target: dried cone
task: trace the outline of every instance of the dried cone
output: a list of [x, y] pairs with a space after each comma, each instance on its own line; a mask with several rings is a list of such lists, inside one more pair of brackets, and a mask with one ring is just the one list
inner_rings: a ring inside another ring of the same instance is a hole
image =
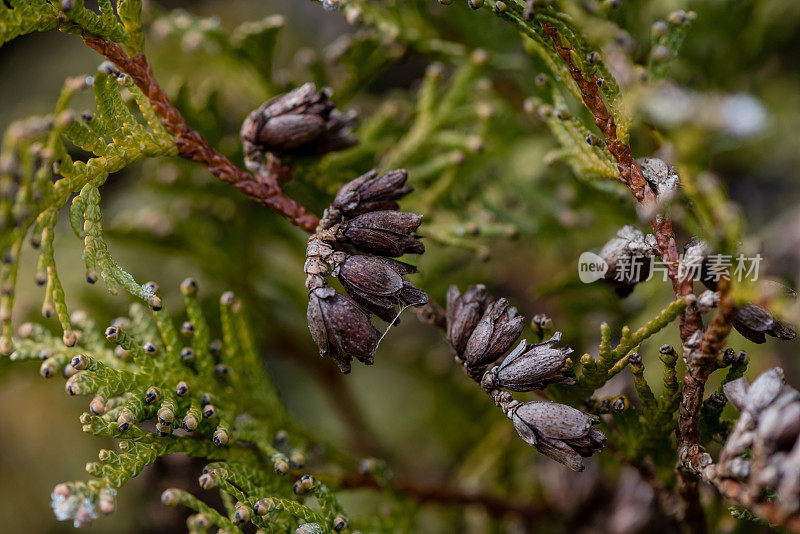
[[343, 373], [350, 373], [352, 356], [369, 365], [373, 363], [373, 355], [377, 347], [380, 334], [370, 321], [367, 315], [349, 298], [328, 287], [313, 289], [309, 294], [309, 302], [307, 312], [307, 319], [312, 337], [318, 346], [321, 356], [329, 356], [334, 359]]
[[416, 272], [416, 268], [406, 263], [377, 256], [353, 255], [347, 257], [334, 273], [339, 278], [350, 297], [363, 307], [387, 322], [392, 322], [396, 316], [396, 305], [420, 306], [428, 302], [428, 295], [403, 278], [404, 275]]

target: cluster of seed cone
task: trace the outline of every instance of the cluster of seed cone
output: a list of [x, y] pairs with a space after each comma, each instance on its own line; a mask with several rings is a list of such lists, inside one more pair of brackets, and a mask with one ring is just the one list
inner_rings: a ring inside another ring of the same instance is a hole
[[561, 338], [560, 332], [555, 332], [551, 338], [539, 344], [528, 344], [525, 339], [495, 367], [487, 369], [516, 343], [524, 327], [524, 319], [505, 298], [493, 299], [482, 284], [470, 287], [462, 296], [456, 286], [451, 286], [447, 294], [446, 337], [467, 374], [481, 385], [510, 419], [522, 439], [542, 453], [576, 471], [584, 469], [581, 459], [601, 450], [607, 437], [595, 425], [600, 419], [568, 406], [548, 401], [521, 402], [514, 399], [510, 391], [523, 392], [543, 389], [550, 384], [574, 384], [574, 379], [564, 373], [571, 347], [556, 347]]
[[718, 462], [707, 467], [704, 476], [726, 489], [725, 482], [731, 480], [745, 483], [737, 499], [746, 506], [767, 502], [776, 510], [773, 519], [780, 523], [800, 512], [800, 393], [785, 383], [783, 369], [775, 367], [761, 374], [752, 384], [744, 377], [724, 384], [724, 393], [728, 400], [741, 413], [720, 454]]
[[[425, 248], [415, 233], [422, 220], [422, 215], [398, 211], [397, 200], [413, 189], [406, 184], [407, 176], [406, 170], [394, 170], [382, 175], [373, 170], [353, 180], [342, 187], [320, 221], [317, 231], [308, 241], [305, 268], [309, 302], [307, 315], [310, 332], [322, 355], [333, 358], [343, 373], [350, 372], [352, 357], [371, 365], [381, 334], [370, 321], [371, 313], [389, 323], [397, 322], [398, 307], [423, 305], [428, 302], [428, 295], [407, 281], [403, 276], [416, 272], [415, 266], [393, 259], [407, 253], [422, 254]], [[337, 276], [348, 295], [343, 295], [328, 286], [327, 277], [331, 275]]]

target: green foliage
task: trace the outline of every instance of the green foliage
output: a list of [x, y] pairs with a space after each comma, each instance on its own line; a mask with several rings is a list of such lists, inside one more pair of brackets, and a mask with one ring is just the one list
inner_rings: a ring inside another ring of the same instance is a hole
[[[80, 417], [83, 431], [92, 435], [117, 438], [120, 452], [101, 449], [98, 462], [87, 463], [86, 471], [95, 478], [87, 482], [72, 482], [56, 486], [53, 505], [59, 519], [72, 518], [77, 526], [93, 519], [98, 508], [104, 513], [113, 512], [115, 491], [161, 456], [178, 452], [217, 461], [206, 466], [207, 479], [200, 479], [204, 488], [221, 487], [250, 511], [257, 527], [280, 531], [297, 520], [318, 523], [321, 532], [330, 532], [342, 509], [323, 484], [315, 484], [311, 489], [322, 509], [319, 513], [299, 502], [291, 478], [286, 477], [291, 467], [300, 468], [306, 461], [302, 451], [311, 443], [285, 410], [259, 360], [240, 302], [229, 292], [221, 298], [222, 341], [211, 341], [211, 330], [198, 306], [196, 282], [190, 279], [183, 283], [186, 319], [179, 332], [165, 307], [151, 314], [138, 303], [132, 306], [128, 317], [118, 318], [103, 334], [85, 312], [73, 313], [73, 321], [82, 334], [75, 347], [65, 348], [43, 327], [27, 323], [21, 328], [24, 338], [17, 340], [12, 361], [42, 360], [41, 372], [46, 378], [61, 374], [69, 377], [65, 386], [68, 394], [91, 397], [90, 409]], [[182, 493], [176, 500], [203, 515], [206, 522], [232, 532], [240, 530], [233, 510], [227, 518], [190, 495]], [[267, 514], [251, 512], [256, 501], [270, 499]], [[142, 428], [147, 421], [155, 421], [155, 433]], [[174, 428], [186, 431], [182, 435], [173, 434]], [[164, 501], [172, 505], [170, 494], [165, 494]]]
[[[35, 120], [32, 128], [30, 121], [10, 129], [3, 144], [2, 155], [7, 163], [1, 178], [9, 187], [17, 187], [15, 199], [4, 196], [2, 209], [6, 225], [14, 230], [3, 234], [3, 246], [15, 251], [3, 269], [2, 283], [15, 285], [22, 241], [33, 226], [33, 243], [41, 249], [37, 269], [37, 282], [46, 287], [42, 314], [46, 317], [56, 315], [61, 325], [67, 346], [75, 342], [62, 286], [56, 266], [53, 243], [58, 213], [73, 194], [79, 193], [72, 201], [69, 217], [74, 233], [85, 242], [84, 255], [88, 280], [93, 283], [100, 275], [113, 294], [121, 287], [155, 307], [158, 303], [151, 291], [138, 283], [112, 260], [102, 234], [99, 187], [114, 173], [145, 158], [176, 154], [175, 142], [158, 120], [141, 92], [124, 78], [119, 79], [109, 74], [116, 71], [106, 63], [91, 78], [74, 78], [67, 81], [61, 93], [53, 116]], [[97, 114], [85, 114], [80, 120], [68, 107], [72, 94], [89, 86], [93, 87]], [[3, 352], [11, 353], [11, 315], [14, 299], [13, 291], [3, 296]], [[74, 160], [70, 154], [67, 142], [92, 155], [86, 161]], [[134, 115], [123, 95], [123, 90], [130, 98], [141, 116]], [[58, 179], [51, 181], [51, 173], [56, 173]]]

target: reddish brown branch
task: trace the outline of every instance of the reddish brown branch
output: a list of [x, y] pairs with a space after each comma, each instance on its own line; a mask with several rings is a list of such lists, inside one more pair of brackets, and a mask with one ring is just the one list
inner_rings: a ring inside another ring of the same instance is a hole
[[593, 115], [595, 123], [602, 133], [607, 146], [617, 163], [620, 180], [628, 186], [638, 201], [642, 202], [655, 201], [655, 195], [644, 178], [640, 168], [633, 158], [630, 146], [625, 144], [618, 138], [614, 119], [604, 103], [598, 86], [596, 77], [591, 81], [587, 80], [580, 69], [575, 65], [571, 54], [573, 47], [567, 48], [561, 44], [557, 28], [543, 21], [542, 26], [545, 32], [551, 37], [557, 53], [566, 64], [572, 77], [579, 87], [584, 104]]
[[160, 118], [165, 128], [175, 137], [180, 156], [205, 166], [212, 174], [236, 187], [255, 200], [270, 208], [307, 232], [313, 233], [318, 223], [318, 218], [284, 193], [281, 189], [277, 179], [273, 175], [257, 178], [236, 166], [230, 160], [210, 146], [208, 142], [197, 132], [190, 128], [181, 114], [171, 103], [166, 94], [156, 81], [151, 67], [143, 54], [137, 54], [131, 58], [126, 54], [122, 47], [115, 43], [94, 35], [84, 35], [84, 43], [104, 56], [123, 72], [131, 77], [134, 82], [149, 100], [154, 110]]
[[699, 439], [698, 423], [704, 390], [704, 385], [713, 369], [717, 356], [722, 349], [726, 338], [731, 329], [734, 313], [733, 300], [730, 294], [730, 280], [720, 279], [718, 286], [720, 300], [716, 315], [704, 334], [698, 350], [692, 350], [686, 362], [687, 368], [684, 380], [683, 397], [679, 416], [678, 431], [682, 441], [679, 445], [685, 447], [697, 443]]
[[[703, 328], [702, 319], [699, 314], [689, 309], [682, 314], [680, 332], [684, 347], [684, 358], [687, 362], [677, 434], [680, 451], [695, 451], [687, 461], [691, 464], [702, 450], [697, 444], [699, 436], [698, 425], [705, 383], [713, 367], [713, 363], [730, 329], [733, 312], [727, 286], [720, 288], [721, 297], [720, 308], [711, 326], [703, 337], [699, 351], [687, 347], [694, 334]], [[572, 77], [578, 86], [585, 106], [592, 113], [596, 126], [600, 129], [609, 150], [616, 161], [620, 180], [627, 185], [636, 199], [645, 206], [657, 205], [655, 194], [643, 176], [640, 167], [633, 158], [631, 148], [618, 138], [614, 119], [603, 101], [596, 77], [590, 82], [575, 64], [572, 57], [573, 48], [562, 45], [557, 29], [553, 25], [543, 22], [542, 27], [552, 40], [557, 54], [565, 62]], [[676, 295], [682, 297], [692, 294], [693, 290], [691, 277], [681, 277], [679, 271], [680, 255], [678, 251], [671, 219], [663, 215], [657, 215], [651, 222], [659, 254], [666, 267]], [[696, 473], [680, 467], [679, 472], [678, 492], [684, 505], [682, 520], [686, 530], [702, 534], [706, 529], [702, 508], [700, 504]]]

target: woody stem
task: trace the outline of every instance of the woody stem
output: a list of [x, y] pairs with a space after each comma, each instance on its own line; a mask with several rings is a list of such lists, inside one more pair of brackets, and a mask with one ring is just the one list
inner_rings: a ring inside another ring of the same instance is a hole
[[[684, 358], [687, 362], [677, 434], [679, 451], [700, 450], [696, 445], [699, 437], [698, 424], [705, 383], [712, 369], [714, 361], [730, 329], [733, 312], [728, 283], [719, 286], [721, 296], [719, 308], [712, 324], [703, 336], [699, 352], [689, 348], [687, 342], [703, 327], [701, 315], [687, 308], [681, 315], [680, 333], [684, 346]], [[579, 88], [584, 105], [592, 114], [610, 152], [616, 161], [620, 180], [630, 189], [636, 200], [645, 205], [655, 205], [655, 194], [644, 179], [640, 167], [633, 158], [630, 146], [625, 144], [618, 138], [614, 119], [603, 101], [596, 79], [588, 80], [572, 60], [572, 47], [562, 45], [557, 29], [546, 22], [542, 22], [543, 31], [552, 39], [557, 54], [566, 64], [571, 76]], [[658, 215], [650, 221], [656, 240], [657, 251], [665, 265], [676, 296], [684, 297], [693, 293], [692, 278], [679, 276], [679, 257], [671, 219], [665, 215]], [[686, 531], [701, 534], [706, 531], [705, 520], [699, 500], [697, 475], [682, 465], [678, 469], [678, 492], [684, 505], [681, 519]], [[690, 464], [696, 458], [686, 458]]]
[[233, 164], [229, 159], [215, 149], [197, 132], [189, 127], [180, 112], [171, 102], [155, 78], [151, 66], [144, 55], [140, 53], [129, 57], [120, 45], [96, 35], [86, 33], [83, 37], [85, 44], [105, 57], [124, 73], [130, 76], [135, 84], [145, 95], [164, 126], [174, 137], [181, 157], [199, 163], [205, 167], [215, 176], [239, 189], [253, 199], [268, 207], [307, 232], [313, 233], [318, 223], [318, 217], [282, 192], [276, 173], [260, 173], [257, 178]]

